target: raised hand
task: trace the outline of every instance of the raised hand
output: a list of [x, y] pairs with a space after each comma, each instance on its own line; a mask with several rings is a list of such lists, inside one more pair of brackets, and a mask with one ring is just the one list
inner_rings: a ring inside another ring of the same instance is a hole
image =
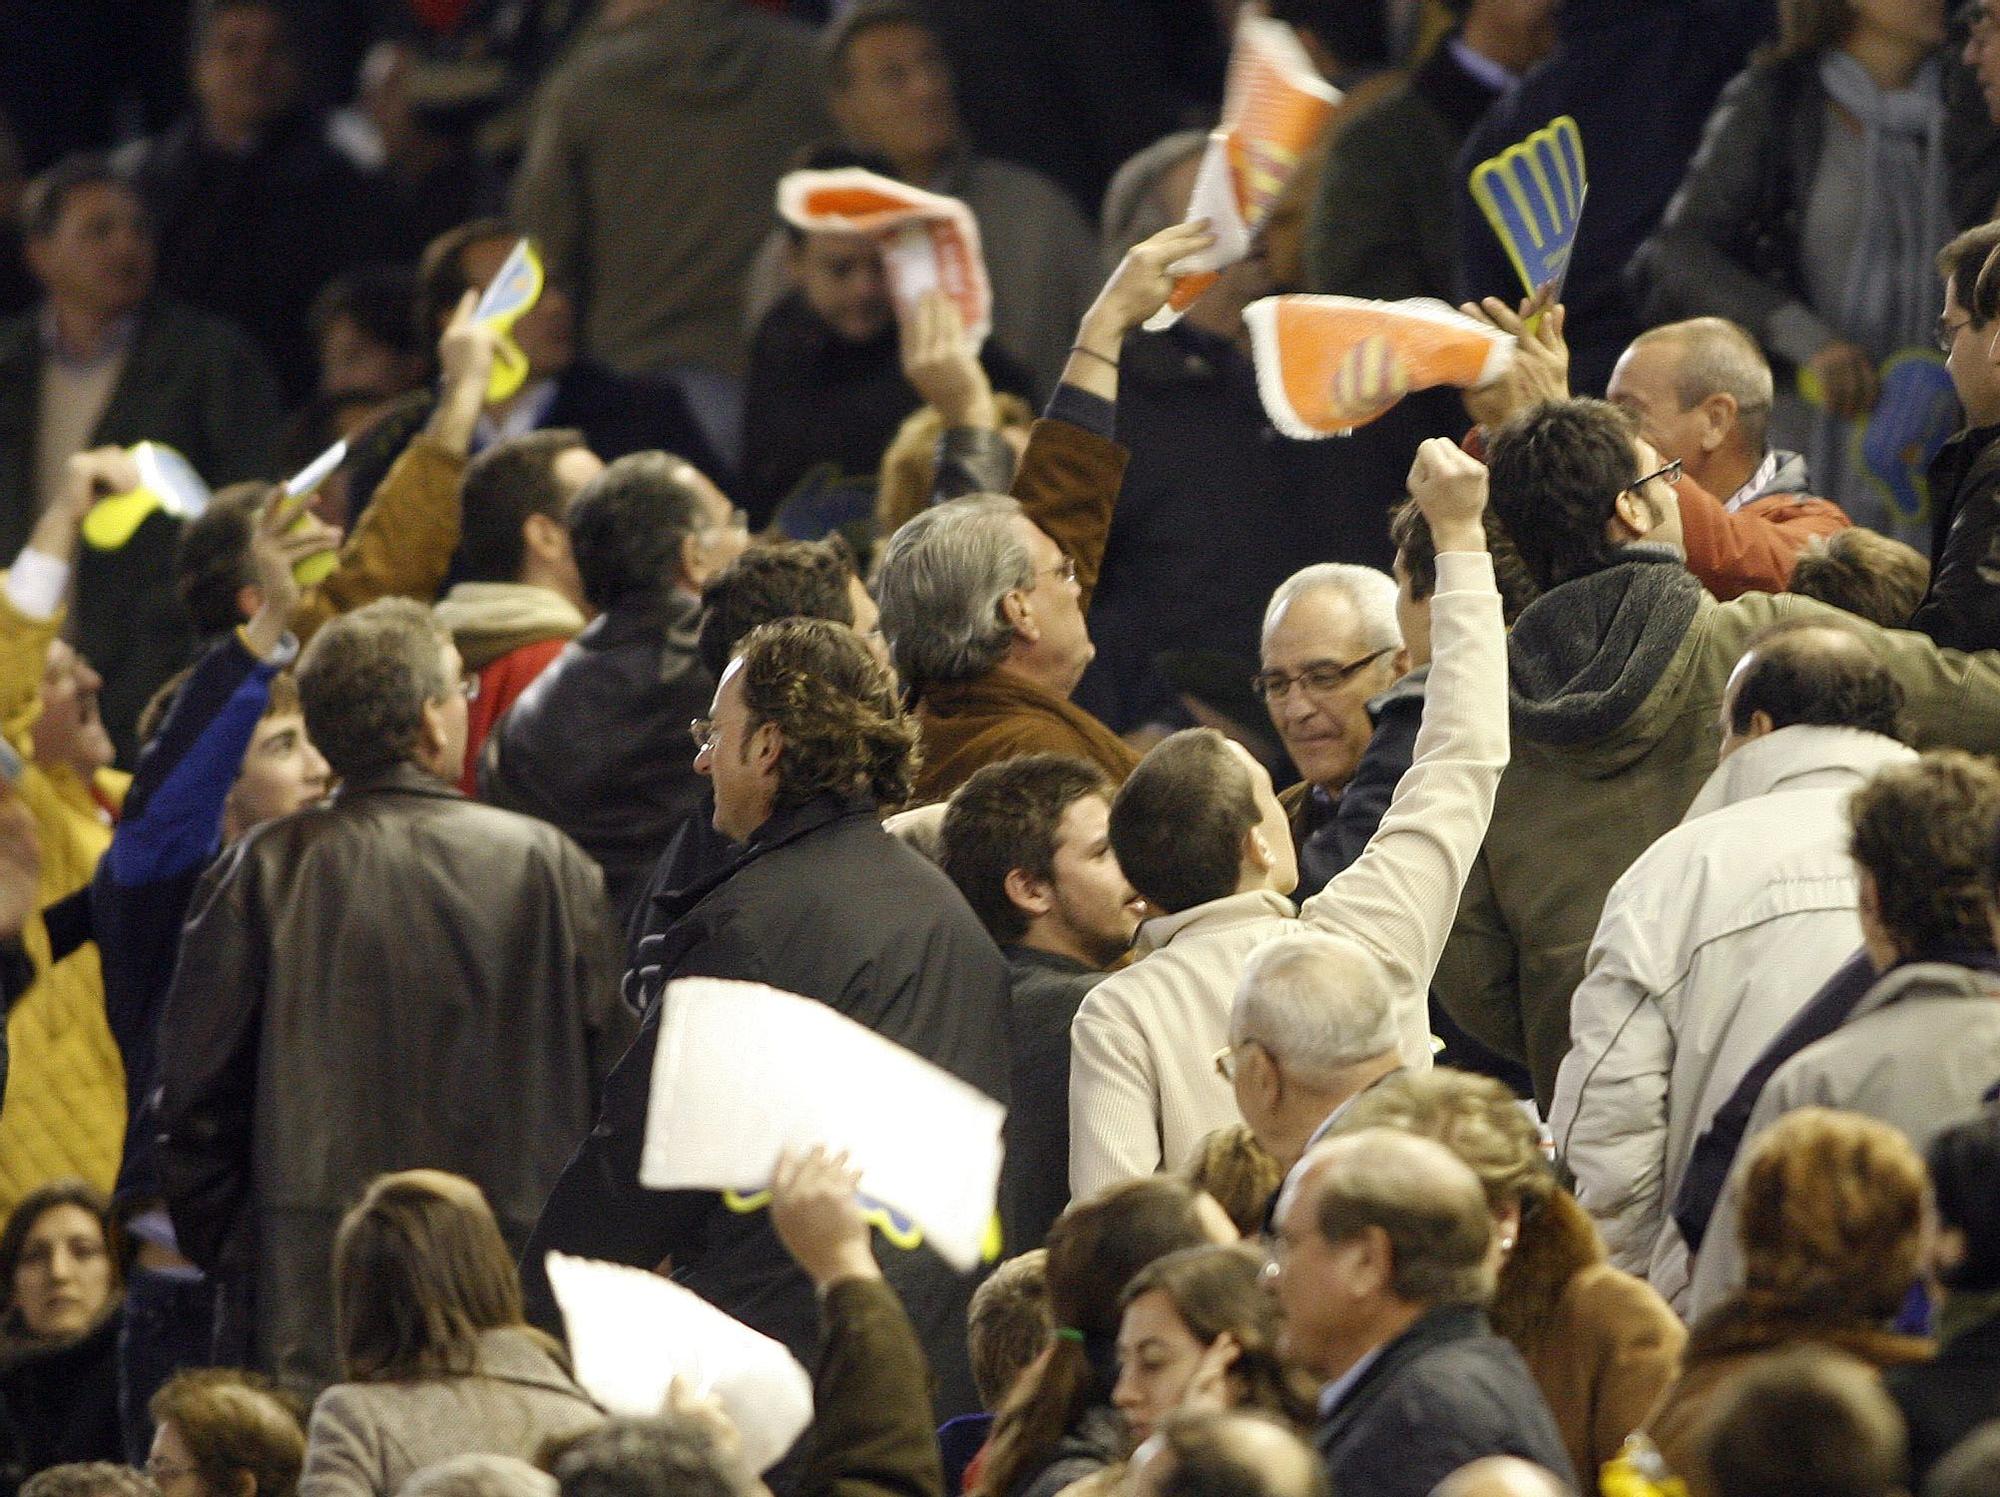
[[1465, 391], [1464, 401], [1469, 414], [1477, 424], [1490, 430], [1540, 402], [1569, 399], [1569, 353], [1564, 335], [1565, 308], [1551, 301], [1553, 287], [1545, 287], [1513, 309], [1495, 297], [1461, 307], [1461, 311], [1517, 338], [1515, 358], [1507, 373], [1487, 387]]
[[969, 342], [955, 304], [942, 291], [925, 292], [901, 326], [902, 365], [906, 378], [928, 405], [936, 409], [947, 427], [975, 427], [991, 430], [997, 427], [998, 415], [991, 384]]
[[1092, 336], [1109, 336], [1114, 343], [1142, 324], [1165, 304], [1175, 282], [1171, 267], [1213, 246], [1215, 238], [1203, 221], [1169, 227], [1130, 248], [1099, 294], [1083, 321], [1085, 346], [1090, 346]]
[[1482, 519], [1488, 495], [1488, 474], [1485, 465], [1448, 439], [1431, 437], [1419, 446], [1407, 480], [1408, 490], [1428, 524], [1436, 551], [1485, 551], [1486, 539]]
[[817, 1145], [803, 1156], [783, 1153], [774, 1174], [770, 1212], [773, 1228], [790, 1254], [819, 1290], [849, 1278], [880, 1278], [880, 1270], [873, 1254], [868, 1225], [862, 1214], [856, 1193], [860, 1170], [851, 1167], [844, 1152], [831, 1156]]

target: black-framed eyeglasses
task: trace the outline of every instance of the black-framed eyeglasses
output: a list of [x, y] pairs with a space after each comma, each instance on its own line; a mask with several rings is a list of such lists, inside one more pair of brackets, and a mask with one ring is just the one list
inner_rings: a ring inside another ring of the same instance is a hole
[[1934, 334], [1937, 349], [1940, 353], [1949, 355], [1952, 351], [1958, 333], [1972, 323], [1972, 317], [1962, 317], [1954, 322], [1948, 313], [1939, 315], [1935, 325]]
[[1642, 477], [1620, 492], [1638, 494], [1649, 484], [1656, 479], [1663, 480], [1670, 485], [1676, 484], [1681, 480], [1684, 465], [1682, 459], [1674, 459], [1655, 471]]
[[698, 754], [712, 750], [715, 744], [718, 731], [717, 725], [713, 719], [703, 717], [691, 720], [688, 726], [688, 730]]
[[1333, 694], [1373, 663], [1392, 653], [1398, 647], [1391, 645], [1382, 647], [1352, 662], [1314, 662], [1295, 674], [1274, 670], [1261, 671], [1250, 679], [1251, 689], [1269, 704], [1274, 705], [1286, 697], [1294, 685], [1302, 687], [1309, 696], [1324, 697]]

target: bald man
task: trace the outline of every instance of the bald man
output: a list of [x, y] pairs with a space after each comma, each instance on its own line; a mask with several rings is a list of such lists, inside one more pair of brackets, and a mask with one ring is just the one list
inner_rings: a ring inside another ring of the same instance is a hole
[[1549, 1471], [1531, 1462], [1512, 1456], [1492, 1456], [1475, 1461], [1446, 1478], [1434, 1491], [1433, 1497], [1571, 1497], [1571, 1491]]
[[1643, 435], [1665, 461], [1683, 464], [1677, 490], [1689, 566], [1719, 599], [1751, 591], [1784, 591], [1789, 582], [1793, 563], [1809, 539], [1847, 529], [1851, 523], [1837, 505], [1809, 494], [1805, 458], [1767, 447], [1767, 430], [1773, 397], [1773, 374], [1760, 349], [1743, 329], [1723, 318], [1707, 317], [1663, 325], [1639, 336], [1620, 357], [1607, 388], [1607, 398], [1638, 418]]
[[1721, 759], [1682, 820], [1632, 864], [1609, 892], [1570, 1011], [1571, 1049], [1559, 1067], [1549, 1119], [1557, 1147], [1575, 1176], [1577, 1198], [1599, 1225], [1614, 1265], [1647, 1280], [1686, 1314], [1689, 1248], [1666, 1209], [1680, 1187], [1695, 1140], [1769, 1043], [1862, 943], [1846, 803], [1879, 769], [1917, 757], [1900, 739], [1904, 694], [1865, 638], [1830, 614], [1778, 625], [1753, 640], [1725, 685], [1720, 717]]
[[1494, 1289], [1493, 1222], [1479, 1178], [1444, 1146], [1428, 1139], [1377, 1127], [1337, 1137], [1312, 1148], [1287, 1183], [1277, 1213], [1278, 1242], [1272, 1287], [1283, 1313], [1280, 1353], [1324, 1381], [1315, 1442], [1336, 1491], [1380, 1497], [1428, 1497], [1437, 1483], [1477, 1458], [1501, 1454], [1520, 1455], [1573, 1482], [1572, 1470], [1552, 1416], [1517, 1350], [1492, 1332], [1483, 1310]]

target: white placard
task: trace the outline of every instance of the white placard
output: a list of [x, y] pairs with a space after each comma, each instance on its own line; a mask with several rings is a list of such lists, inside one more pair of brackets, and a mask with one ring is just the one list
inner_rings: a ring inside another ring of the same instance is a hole
[[768, 1187], [781, 1151], [803, 1152], [815, 1145], [846, 1151], [859, 1171], [862, 1195], [914, 1221], [940, 1256], [963, 1273], [975, 1268], [994, 1213], [1001, 1162], [1005, 1107], [964, 1081], [820, 1003], [759, 984], [687, 978], [666, 986], [639, 1179], [649, 1188], [757, 1191]]
[[671, 1381], [678, 1376], [691, 1391], [717, 1398], [741, 1434], [745, 1463], [760, 1474], [781, 1458], [810, 1424], [814, 1411], [811, 1377], [783, 1345], [736, 1320], [686, 1288], [645, 1270], [550, 1252], [545, 1262], [552, 1290], [563, 1313], [578, 1383], [613, 1414], [644, 1416], [660, 1413]]

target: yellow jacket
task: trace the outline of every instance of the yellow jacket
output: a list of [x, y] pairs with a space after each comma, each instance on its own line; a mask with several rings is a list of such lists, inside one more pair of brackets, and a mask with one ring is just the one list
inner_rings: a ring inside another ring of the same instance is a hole
[[[97, 948], [88, 944], [52, 967], [48, 934], [39, 915], [23, 931], [23, 942], [39, 976], [7, 1015], [10, 1061], [4, 1105], [0, 1105], [0, 1219], [28, 1192], [53, 1178], [79, 1175], [108, 1191], [114, 1181], [123, 1146], [126, 1112], [122, 1061], [107, 1024]], [[20, 613], [0, 590], [0, 724], [27, 764], [17, 790], [36, 819], [42, 858], [40, 900], [43, 907], [86, 886], [112, 837], [111, 821], [103, 806], [121, 803], [129, 776], [102, 770], [92, 787], [66, 767], [36, 765], [31, 756], [31, 734], [47, 647], [60, 628], [61, 616], [40, 622]]]

